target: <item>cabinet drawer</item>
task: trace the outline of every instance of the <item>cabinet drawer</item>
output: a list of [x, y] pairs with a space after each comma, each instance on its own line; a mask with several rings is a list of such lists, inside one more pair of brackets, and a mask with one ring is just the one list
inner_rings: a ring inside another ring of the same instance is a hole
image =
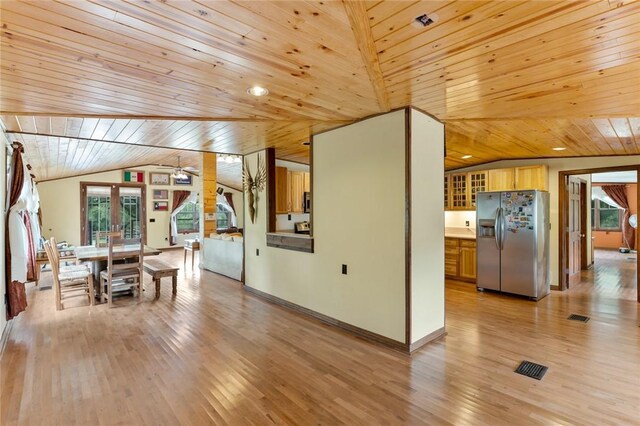
[[457, 276], [457, 264], [453, 263], [455, 264], [446, 263], [445, 261], [445, 275], [452, 276]]
[[458, 246], [458, 239], [454, 238], [445, 238], [445, 248], [457, 248]]
[[468, 247], [475, 248], [476, 246], [476, 242], [475, 240], [461, 239], [460, 242], [460, 246], [463, 247]]

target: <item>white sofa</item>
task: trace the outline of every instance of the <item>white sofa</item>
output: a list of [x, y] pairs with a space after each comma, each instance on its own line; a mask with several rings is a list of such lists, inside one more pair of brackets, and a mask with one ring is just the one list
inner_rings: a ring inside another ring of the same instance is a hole
[[205, 238], [203, 242], [202, 252], [202, 267], [210, 271], [224, 275], [237, 280], [242, 281], [243, 265], [243, 244], [242, 237], [225, 237], [225, 239], [217, 237], [215, 238]]

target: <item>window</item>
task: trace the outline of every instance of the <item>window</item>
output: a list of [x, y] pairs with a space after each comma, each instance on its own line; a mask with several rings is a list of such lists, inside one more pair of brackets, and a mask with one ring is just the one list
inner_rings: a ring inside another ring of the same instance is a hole
[[217, 203], [216, 208], [216, 229], [227, 229], [233, 226], [233, 211], [230, 206], [226, 203]]
[[180, 211], [176, 215], [176, 225], [178, 233], [193, 233], [199, 231], [199, 202], [185, 202]]
[[623, 214], [623, 210], [604, 201], [597, 199], [592, 200], [592, 230], [613, 231], [617, 231], [621, 230], [621, 226]]

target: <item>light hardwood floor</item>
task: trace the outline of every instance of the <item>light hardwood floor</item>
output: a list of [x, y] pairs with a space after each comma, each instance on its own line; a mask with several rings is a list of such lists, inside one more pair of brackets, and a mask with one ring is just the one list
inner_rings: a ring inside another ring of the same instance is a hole
[[[245, 293], [234, 280], [187, 268], [179, 273], [178, 295], [172, 299], [170, 281], [164, 282], [160, 299], [154, 300], [150, 281], [140, 304], [133, 299], [118, 300], [116, 308], [78, 306], [56, 312], [52, 292], [29, 287], [29, 309], [14, 321], [1, 363], [1, 424], [79, 424], [84, 425], [137, 424], [418, 424], [490, 425], [565, 424], [619, 425], [640, 423], [640, 351], [639, 304], [599, 293], [595, 298], [587, 287], [553, 294], [537, 303], [504, 295], [476, 293], [473, 284], [447, 282], [447, 336], [409, 357], [358, 339]], [[542, 382], [512, 373], [523, 358], [550, 366]], [[181, 251], [162, 254], [163, 259], [182, 266]], [[571, 312], [592, 316], [587, 324], [566, 320]]]

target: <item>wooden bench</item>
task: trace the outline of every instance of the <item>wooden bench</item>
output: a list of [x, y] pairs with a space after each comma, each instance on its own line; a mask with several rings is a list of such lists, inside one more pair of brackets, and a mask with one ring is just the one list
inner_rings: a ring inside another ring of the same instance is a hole
[[159, 297], [160, 291], [160, 286], [161, 278], [166, 277], [172, 277], [172, 291], [174, 295], [177, 293], [177, 275], [179, 268], [167, 264], [162, 261], [154, 259], [149, 260], [145, 260], [143, 268], [145, 272], [150, 274], [155, 284], [155, 298]]

